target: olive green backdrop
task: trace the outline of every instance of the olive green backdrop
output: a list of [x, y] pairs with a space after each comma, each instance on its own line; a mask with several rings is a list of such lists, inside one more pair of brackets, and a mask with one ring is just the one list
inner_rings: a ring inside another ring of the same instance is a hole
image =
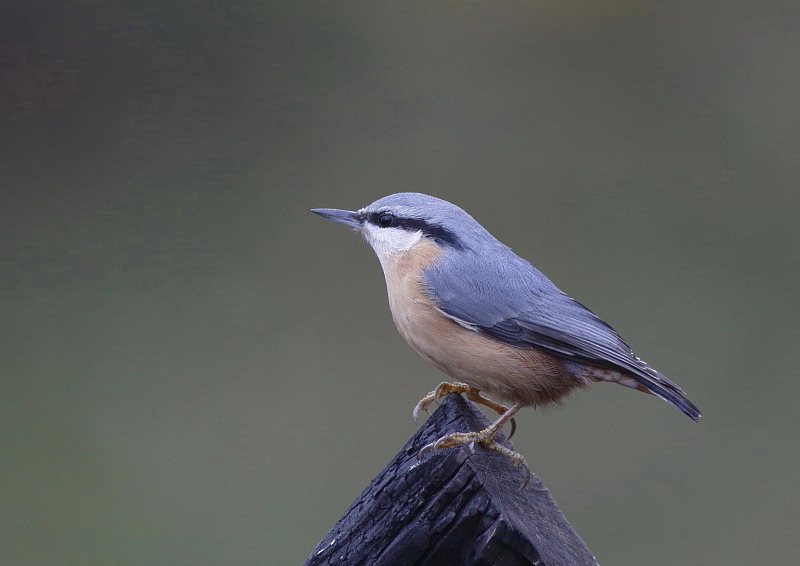
[[191, 565], [299, 563], [352, 500], [415, 430], [410, 409], [442, 377], [403, 343], [389, 317], [379, 264], [356, 235], [307, 213], [311, 207], [358, 208], [392, 191], [424, 191], [455, 202], [624, 335], [639, 355], [684, 387], [705, 414], [697, 425], [664, 403], [623, 388], [602, 384], [575, 394], [563, 408], [520, 413], [516, 443], [601, 564], [796, 564], [800, 562], [799, 329], [800, 233], [800, 10], [796, 2], [510, 1], [506, 2], [108, 1], [8, 1], [0, 10], [0, 226], [2, 237], [0, 373], [0, 563], [12, 565]]

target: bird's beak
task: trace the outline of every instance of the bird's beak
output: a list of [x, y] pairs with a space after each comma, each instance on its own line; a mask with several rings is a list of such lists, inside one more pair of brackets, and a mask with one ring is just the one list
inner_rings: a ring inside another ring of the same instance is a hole
[[333, 209], [326, 209], [311, 209], [312, 212], [326, 219], [336, 222], [341, 223], [354, 228], [360, 228], [361, 224], [355, 212], [345, 210]]

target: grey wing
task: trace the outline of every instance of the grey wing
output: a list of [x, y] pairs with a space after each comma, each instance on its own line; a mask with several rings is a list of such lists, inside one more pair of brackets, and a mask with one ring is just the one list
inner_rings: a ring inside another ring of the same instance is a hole
[[695, 421], [700, 415], [699, 410], [685, 398], [680, 388], [635, 356], [622, 338], [607, 324], [585, 307], [562, 292], [542, 274], [527, 262], [510, 252], [488, 260], [462, 254], [457, 264], [444, 261], [425, 272], [426, 283], [437, 308], [446, 316], [460, 324], [498, 341], [521, 348], [538, 348], [570, 360], [619, 371], [631, 376], [649, 391], [677, 407]]

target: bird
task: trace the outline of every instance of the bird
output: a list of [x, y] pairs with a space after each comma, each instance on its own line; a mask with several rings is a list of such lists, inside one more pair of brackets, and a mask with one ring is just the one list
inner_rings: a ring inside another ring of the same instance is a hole
[[538, 407], [561, 402], [570, 391], [598, 382], [612, 382], [659, 397], [697, 422], [702, 413], [674, 383], [640, 359], [610, 325], [561, 290], [530, 263], [499, 241], [462, 208], [439, 198], [416, 192], [401, 192], [384, 197], [356, 211], [322, 208], [310, 211], [324, 218], [347, 226], [360, 233], [374, 251], [383, 269], [392, 319], [403, 338], [418, 354], [456, 382], [445, 381], [421, 399], [413, 411], [414, 416], [448, 393], [464, 393], [471, 401], [487, 405], [500, 416], [483, 430], [450, 433], [425, 446], [419, 453], [465, 444], [478, 444], [504, 454], [516, 467], [526, 464], [523, 456], [496, 441], [494, 436], [511, 420], [513, 435], [514, 415], [524, 407]]

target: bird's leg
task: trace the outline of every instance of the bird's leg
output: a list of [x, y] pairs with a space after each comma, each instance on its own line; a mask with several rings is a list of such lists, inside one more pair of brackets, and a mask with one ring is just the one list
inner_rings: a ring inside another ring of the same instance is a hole
[[[490, 408], [496, 412], [502, 417], [508, 410], [508, 408], [495, 402], [488, 398], [481, 395], [479, 390], [471, 386], [467, 386], [466, 394], [467, 398], [476, 403], [482, 404]], [[507, 436], [507, 440], [513, 436], [516, 430], [516, 422], [512, 415], [509, 420], [511, 429]]]
[[[476, 403], [482, 404], [490, 408], [502, 416], [508, 411], [507, 407], [495, 402], [488, 398], [482, 395], [478, 389], [467, 384], [461, 383], [441, 382], [435, 390], [429, 393], [418, 402], [413, 411], [413, 417], [415, 424], [420, 410], [428, 411], [429, 405], [435, 401], [450, 393], [464, 393], [468, 399]], [[507, 437], [509, 439], [514, 435], [516, 428], [516, 423], [512, 416], [510, 420], [511, 430]]]
[[499, 431], [505, 423], [509, 421], [513, 416], [522, 407], [522, 403], [516, 402], [503, 412], [498, 419], [481, 431], [461, 433], [459, 432], [446, 435], [436, 441], [425, 446], [419, 451], [418, 458], [427, 450], [435, 451], [440, 448], [451, 447], [460, 444], [467, 444], [478, 443], [485, 447], [499, 452], [511, 460], [515, 467], [519, 467], [525, 464], [524, 457], [520, 454], [503, 446], [495, 441], [494, 437]]

